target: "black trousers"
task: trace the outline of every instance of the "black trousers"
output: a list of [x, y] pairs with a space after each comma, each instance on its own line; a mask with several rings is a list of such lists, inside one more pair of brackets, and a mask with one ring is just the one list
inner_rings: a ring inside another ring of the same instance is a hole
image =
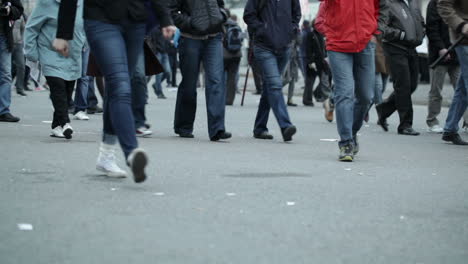
[[306, 65], [305, 74], [305, 84], [303, 96], [303, 104], [312, 104], [313, 102], [313, 94], [314, 86], [316, 79], [319, 75], [319, 73], [317, 70], [311, 69], [307, 66]]
[[171, 86], [173, 87], [177, 87], [177, 81], [176, 79], [177, 75], [178, 63], [177, 54], [178, 54], [176, 49], [175, 52], [170, 52], [168, 53], [170, 68], [171, 66]]
[[54, 109], [53, 120], [51, 125], [52, 129], [58, 126], [63, 126], [67, 123], [71, 123], [68, 114], [68, 102], [69, 98], [71, 98], [75, 84], [75, 81], [67, 81], [57, 77], [46, 76], [47, 82], [50, 88], [50, 97], [52, 101]]
[[412, 127], [413, 121], [413, 108], [411, 96], [416, 89], [418, 84], [419, 70], [419, 60], [418, 55], [415, 49], [404, 49], [387, 44], [384, 44], [384, 49], [386, 57], [389, 63], [393, 81], [394, 91], [379, 107], [381, 110], [382, 118], [387, 118], [392, 115], [395, 111], [398, 111], [400, 122], [398, 127], [398, 131]]
[[234, 103], [237, 87], [238, 81], [237, 83], [237, 78], [239, 71], [239, 67], [241, 58], [231, 58], [227, 59], [224, 59], [224, 68], [226, 79], [226, 105], [231, 105]]

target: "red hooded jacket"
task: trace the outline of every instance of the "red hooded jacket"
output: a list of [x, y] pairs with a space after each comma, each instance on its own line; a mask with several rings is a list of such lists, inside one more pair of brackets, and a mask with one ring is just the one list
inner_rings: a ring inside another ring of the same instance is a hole
[[326, 40], [327, 50], [348, 53], [355, 53], [363, 51], [371, 39], [372, 35], [379, 33], [378, 28], [378, 24], [380, 0], [322, 0], [316, 20], [316, 26], [319, 21], [319, 31], [325, 31]]

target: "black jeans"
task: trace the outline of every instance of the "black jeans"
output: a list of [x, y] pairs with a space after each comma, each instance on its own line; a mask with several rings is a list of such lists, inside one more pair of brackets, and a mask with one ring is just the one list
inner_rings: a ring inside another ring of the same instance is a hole
[[71, 123], [68, 114], [68, 99], [71, 98], [75, 84], [75, 81], [66, 81], [60, 78], [56, 77], [46, 76], [47, 82], [50, 88], [50, 97], [52, 101], [54, 109], [53, 120], [51, 125], [52, 129], [58, 126], [63, 126], [67, 123]]
[[400, 124], [397, 131], [412, 127], [413, 121], [413, 109], [411, 95], [416, 89], [418, 84], [419, 70], [418, 55], [415, 49], [404, 49], [387, 44], [384, 44], [384, 49], [386, 57], [390, 65], [390, 69], [392, 74], [394, 88], [394, 92], [379, 106], [383, 118], [388, 118], [397, 110], [400, 118]]
[[237, 81], [237, 76], [239, 71], [239, 67], [241, 58], [231, 58], [227, 59], [224, 59], [224, 69], [226, 77], [226, 105], [233, 105], [235, 98], [237, 87], [238, 82]]

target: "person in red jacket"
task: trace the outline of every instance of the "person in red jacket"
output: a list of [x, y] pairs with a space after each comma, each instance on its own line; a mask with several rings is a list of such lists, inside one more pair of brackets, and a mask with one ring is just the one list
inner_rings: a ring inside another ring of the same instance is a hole
[[324, 19], [323, 25], [318, 28], [326, 34], [326, 44], [335, 88], [334, 95], [338, 132], [340, 136], [339, 146], [340, 148], [339, 161], [354, 161], [354, 156], [359, 152], [359, 146], [357, 140], [357, 134], [362, 126], [364, 118], [371, 104], [374, 92], [375, 76], [375, 61], [374, 61], [376, 41], [375, 35], [379, 35], [378, 24], [380, 6], [385, 4], [384, 0], [358, 0], [337, 1], [333, 0], [323, 0], [321, 13], [318, 19]]

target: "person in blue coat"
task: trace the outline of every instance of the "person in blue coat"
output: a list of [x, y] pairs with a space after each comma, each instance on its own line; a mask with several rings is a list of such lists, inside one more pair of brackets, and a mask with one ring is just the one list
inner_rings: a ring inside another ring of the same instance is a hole
[[[54, 137], [71, 139], [73, 132], [68, 115], [68, 98], [71, 98], [76, 80], [80, 78], [82, 74], [82, 53], [86, 39], [83, 24], [83, 20], [82, 16], [77, 16], [75, 24], [73, 42], [70, 47], [69, 57], [63, 56], [53, 49], [51, 43], [55, 38], [57, 30], [57, 20], [61, 0], [38, 0], [34, 9], [26, 25], [24, 37], [24, 47], [26, 59], [31, 62], [40, 63], [44, 74], [50, 87], [50, 97], [53, 104], [54, 110], [51, 136]], [[79, 12], [82, 13], [83, 1], [79, 0], [78, 3]]]

